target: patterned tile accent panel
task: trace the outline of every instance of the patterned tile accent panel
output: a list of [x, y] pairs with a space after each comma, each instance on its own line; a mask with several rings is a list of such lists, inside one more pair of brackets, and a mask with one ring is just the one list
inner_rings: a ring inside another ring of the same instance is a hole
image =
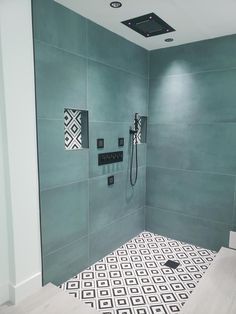
[[[152, 314], [156, 313], [163, 314], [179, 313], [182, 307], [206, 271], [213, 260], [216, 253], [212, 251], [147, 232], [143, 232], [121, 247], [76, 276], [64, 283], [60, 287], [71, 295], [82, 300], [103, 314]], [[179, 266], [175, 269], [163, 265], [169, 260], [178, 262]]]
[[141, 144], [142, 134], [142, 123], [141, 116], [138, 120], [138, 131], [136, 135], [137, 139], [138, 140], [136, 140], [138, 144]]
[[83, 132], [83, 125], [87, 125], [87, 121], [83, 121], [83, 119], [87, 119], [87, 112], [82, 110], [74, 109], [64, 109], [64, 123], [65, 145], [65, 149], [68, 150], [75, 150], [84, 148], [83, 142], [87, 142], [87, 139], [83, 140], [83, 136], [87, 136], [87, 132]]
[[[138, 131], [136, 135], [134, 137], [134, 143], [140, 144], [145, 143], [146, 143], [147, 124], [147, 117], [143, 116], [140, 116], [138, 120]], [[135, 119], [134, 121], [134, 128], [135, 126]]]

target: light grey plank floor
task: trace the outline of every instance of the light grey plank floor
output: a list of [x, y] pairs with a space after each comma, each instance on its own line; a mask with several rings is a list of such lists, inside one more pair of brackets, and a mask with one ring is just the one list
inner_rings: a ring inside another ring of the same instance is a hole
[[85, 314], [97, 314], [97, 312], [79, 300], [72, 297], [68, 295], [60, 289], [55, 286], [51, 284], [44, 287], [37, 293], [28, 298], [16, 306], [12, 306], [8, 307], [0, 308], [0, 314], [62, 314], [80, 314], [78, 313]]
[[182, 309], [181, 314], [236, 314], [236, 251], [229, 249], [225, 248], [221, 248], [217, 256], [212, 264], [209, 268], [205, 275], [201, 280], [191, 296]]

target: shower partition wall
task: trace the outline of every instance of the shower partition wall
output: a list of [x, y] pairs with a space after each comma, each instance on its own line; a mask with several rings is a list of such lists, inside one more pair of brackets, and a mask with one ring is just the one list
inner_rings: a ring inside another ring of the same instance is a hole
[[235, 84], [236, 78], [236, 59], [234, 54], [236, 47], [236, 35], [169, 48], [150, 52], [150, 89], [147, 172], [147, 201], [146, 224], [147, 229], [167, 236], [199, 245], [208, 248], [217, 250], [222, 246], [228, 246], [229, 230], [236, 230], [235, 199], [236, 165], [236, 108], [235, 104], [236, 94]]
[[[101, 258], [144, 229], [144, 218], [146, 170], [146, 144], [139, 145], [139, 177], [134, 190], [130, 187], [128, 175], [129, 144], [129, 126], [135, 112], [147, 115], [148, 83], [148, 53], [143, 49], [91, 22], [51, 0], [34, 0], [33, 7], [37, 111], [39, 164], [43, 269], [44, 284], [50, 281], [56, 284], [61, 283]], [[98, 153], [114, 152], [122, 149], [124, 153], [123, 162], [98, 167]], [[87, 142], [85, 146], [81, 137], [81, 112], [87, 112], [89, 116], [89, 150]], [[104, 139], [104, 148], [97, 148], [97, 139]], [[107, 185], [107, 178], [114, 175], [114, 185]], [[118, 138], [124, 138], [124, 147], [118, 147]], [[67, 122], [70, 115], [72, 123]]]

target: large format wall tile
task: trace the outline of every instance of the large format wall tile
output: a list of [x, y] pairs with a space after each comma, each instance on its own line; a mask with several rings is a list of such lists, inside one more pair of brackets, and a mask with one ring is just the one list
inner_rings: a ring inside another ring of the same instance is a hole
[[147, 205], [153, 207], [161, 208], [175, 211], [211, 220], [222, 222], [229, 224], [232, 222], [234, 195], [234, 188], [235, 180], [233, 176], [229, 176], [176, 170], [172, 169], [165, 169], [154, 167], [148, 167], [147, 174]]
[[124, 122], [131, 123], [133, 120], [136, 112], [142, 115], [147, 115], [147, 96], [148, 80], [125, 72], [121, 70], [115, 69], [109, 66], [103, 65], [89, 60], [88, 77], [88, 106], [90, 113], [90, 119], [92, 122], [97, 121], [103, 121]]
[[190, 216], [184, 215], [178, 213], [157, 208], [148, 207], [146, 211], [146, 219], [148, 226], [149, 230], [155, 233], [170, 237], [171, 238], [183, 241], [214, 250], [219, 250], [223, 246], [228, 246], [230, 225], [222, 223]]
[[86, 94], [87, 84], [87, 63], [86, 59], [57, 49], [41, 42], [36, 42], [35, 51], [36, 77], [37, 109], [38, 107], [37, 114], [39, 118], [63, 119], [64, 115], [64, 108], [79, 109], [86, 109], [87, 105]]
[[43, 261], [43, 283], [46, 284], [50, 282], [56, 285], [58, 285], [73, 277], [88, 266], [88, 237], [84, 237], [79, 240], [52, 253], [44, 256]]
[[126, 172], [116, 173], [114, 176], [115, 184], [111, 186], [107, 185], [107, 176], [101, 176], [91, 179], [90, 180], [90, 201], [89, 199], [90, 206], [89, 219], [90, 223], [89, 228], [90, 233], [98, 232], [108, 225], [115, 221], [115, 220], [124, 216], [132, 212], [145, 206], [146, 186], [146, 167], [139, 167], [139, 174], [137, 184], [132, 188], [129, 181], [129, 177]]
[[183, 240], [211, 248], [218, 248], [222, 245], [228, 245], [229, 226], [233, 227], [235, 214], [235, 204], [236, 144], [235, 140], [236, 128], [236, 111], [235, 102], [236, 90], [234, 84], [236, 77], [236, 60], [233, 52], [236, 46], [235, 41], [236, 35], [224, 37], [150, 52], [149, 123], [148, 138], [147, 163], [150, 167], [147, 173], [147, 203], [153, 209], [148, 210], [146, 228], [157, 229], [169, 236], [178, 237]]
[[102, 230], [104, 227], [120, 217], [124, 216], [124, 208], [125, 204], [124, 193], [125, 177], [125, 173], [121, 172], [123, 173], [118, 173], [114, 176], [115, 184], [110, 186], [107, 185], [107, 177], [105, 176], [95, 178], [90, 180], [90, 201], [89, 199], [90, 207], [90, 211], [89, 215], [90, 223], [90, 232], [96, 232]]
[[88, 23], [88, 56], [93, 59], [109, 65], [121, 68], [129, 72], [132, 72], [143, 76], [148, 77], [148, 52], [144, 49], [107, 30], [90, 21]]
[[89, 207], [88, 200], [88, 181], [87, 181], [77, 183], [60, 187], [54, 189], [46, 190], [41, 193], [41, 213], [42, 235], [42, 250], [45, 255], [57, 250], [88, 234], [88, 211]]
[[150, 93], [149, 116], [149, 123], [194, 123], [229, 122], [236, 122], [236, 108], [235, 104], [236, 92], [235, 86], [236, 74], [236, 69], [231, 70], [227, 70], [207, 72], [176, 76], [163, 76], [150, 80]]
[[95, 233], [90, 234], [90, 254], [89, 252], [90, 260], [90, 264], [92, 264], [108, 254], [133, 237], [139, 233], [144, 229], [144, 213], [143, 208], [137, 211], [118, 220], [107, 226], [100, 231]]
[[148, 145], [148, 164], [152, 166], [156, 166], [168, 168], [187, 169], [214, 172], [228, 174], [236, 174], [236, 140], [235, 142], [236, 127], [235, 123], [217, 123], [213, 124], [155, 124], [149, 126]]
[[150, 52], [150, 76], [151, 78], [162, 75], [173, 75], [205, 71], [226, 68], [232, 68], [236, 66], [236, 61], [234, 53], [236, 49], [236, 35], [232, 35], [214, 39], [202, 41], [194, 43], [163, 49], [155, 50]]
[[144, 166], [138, 168], [138, 176], [136, 185], [133, 187], [131, 186], [129, 176], [127, 173], [125, 173], [126, 177], [126, 182], [124, 187], [125, 201], [125, 213], [127, 213], [132, 210], [135, 209], [140, 208], [145, 206], [146, 202], [146, 166]]
[[64, 120], [58, 120], [38, 119], [38, 134], [39, 156], [40, 178], [40, 186], [42, 190], [60, 185], [64, 185], [83, 180], [88, 178], [88, 150], [84, 149], [78, 150], [65, 150], [64, 137]]
[[87, 21], [86, 19], [52, 0], [33, 0], [33, 13], [34, 35], [35, 39], [51, 44], [51, 45], [62, 49], [71, 52], [85, 56], [87, 55], [87, 34], [86, 30], [87, 26]]
[[[145, 184], [146, 144], [139, 145], [140, 176], [134, 190], [128, 185], [128, 160], [130, 155], [129, 128], [133, 123], [135, 112], [147, 115], [148, 99], [148, 52], [120, 37], [74, 13], [52, 0], [33, 0], [36, 90], [37, 104], [39, 163], [43, 251], [42, 249], [44, 283], [51, 282], [58, 284], [72, 277], [93, 262], [113, 250], [144, 229], [144, 210], [136, 211], [145, 205]], [[89, 132], [90, 148], [72, 151], [65, 150], [64, 135], [64, 108], [89, 109]], [[97, 160], [99, 152], [119, 151], [124, 150], [124, 163], [98, 167]], [[96, 143], [97, 138], [105, 138], [105, 148], [98, 150]], [[115, 184], [111, 187], [107, 187], [107, 176], [115, 174]], [[125, 146], [118, 148], [118, 137], [125, 137]], [[89, 260], [89, 238], [91, 243]], [[102, 242], [96, 242], [98, 237]]]

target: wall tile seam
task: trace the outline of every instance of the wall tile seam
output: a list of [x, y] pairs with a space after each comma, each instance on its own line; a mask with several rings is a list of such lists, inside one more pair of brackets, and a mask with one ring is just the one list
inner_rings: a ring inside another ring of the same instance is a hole
[[[88, 197], [87, 201], [88, 205], [87, 214], [87, 229], [88, 233], [87, 258], [87, 264], [89, 264], [90, 258], [90, 242], [89, 238], [90, 230], [90, 187], [90, 162], [91, 158], [90, 156], [90, 152], [89, 150], [88, 157]], [[86, 108], [88, 108], [88, 96], [89, 98], [88, 91], [88, 82], [89, 84], [88, 75], [88, 70], [89, 62], [87, 57], [86, 59]], [[88, 122], [87, 120], [88, 126], [87, 125], [88, 133], [88, 149], [90, 149], [91, 142], [90, 139], [90, 128], [91, 124], [90, 117], [90, 113], [88, 109]], [[88, 57], [88, 21], [86, 18], [86, 54]]]
[[146, 81], [148, 81], [149, 78], [147, 76], [141, 75], [132, 71], [130, 71], [121, 67], [115, 66], [109, 63], [106, 63], [97, 59], [89, 57], [88, 56], [88, 61], [95, 63], [97, 63], [104, 66], [111, 68], [114, 70], [120, 71], [121, 72], [125, 72], [127, 74], [135, 76], [138, 78], [142, 79]]
[[222, 176], [232, 177], [236, 177], [236, 174], [225, 173], [219, 172], [215, 172], [203, 170], [187, 169], [176, 168], [164, 167], [153, 165], [151, 165], [147, 164], [147, 169], [150, 168], [156, 168], [170, 170], [182, 172], [190, 172], [209, 175]]
[[182, 235], [181, 230], [180, 232], [176, 232], [176, 230], [172, 236], [170, 234], [166, 234], [163, 230], [160, 232], [160, 228], [162, 228], [161, 226], [157, 226], [157, 228], [153, 227], [148, 228], [150, 229], [147, 231], [158, 235], [159, 236], [176, 241], [178, 241], [183, 243], [186, 245], [190, 244], [192, 246], [201, 247], [201, 249], [209, 250], [214, 253], [217, 254], [220, 249], [220, 248], [206, 246], [206, 244], [196, 244], [194, 240], [186, 240], [186, 237], [183, 238]]
[[[121, 174], [127, 174], [127, 172], [126, 170], [122, 170], [124, 171], [111, 172], [107, 174], [94, 176], [90, 176], [87, 178], [78, 180], [63, 184], [59, 185], [51, 186], [47, 188], [40, 189], [40, 192], [46, 192], [48, 191], [57, 189], [70, 186], [70, 185], [74, 185], [78, 183], [83, 183], [88, 182], [88, 184], [90, 180], [92, 181], [97, 179], [98, 180], [104, 178], [104, 179], [108, 177], [108, 176], [112, 174], [116, 175]], [[146, 168], [146, 165], [140, 165], [138, 168], [140, 169], [145, 168]], [[86, 150], [88, 150], [87, 148]]]
[[57, 250], [54, 250], [49, 253], [45, 254], [43, 252], [42, 256], [43, 254], [43, 259], [60, 251], [61, 251], [66, 248], [73, 245], [78, 242], [81, 242], [83, 240], [88, 239], [89, 233], [86, 233], [86, 234], [74, 240], [69, 243], [65, 244], [67, 245], [60, 246], [62, 247], [55, 249]]
[[[35, 37], [35, 42], [38, 43], [48, 46], [68, 54], [81, 58], [86, 59], [89, 61], [103, 65], [116, 70], [124, 72], [142, 79], [147, 80], [149, 79], [148, 76], [144, 75], [131, 71], [128, 70], [124, 68], [113, 65], [109, 63], [106, 63], [100, 60], [94, 58], [70, 51], [67, 50], [56, 46], [52, 44], [45, 41], [40, 40], [36, 38]], [[37, 61], [36, 62], [37, 64]]]
[[[98, 175], [94, 176], [90, 176], [89, 179], [89, 180], [93, 181], [98, 180], [104, 178], [104, 179], [111, 175], [119, 175], [123, 174], [127, 175], [127, 170], [123, 170], [121, 171], [112, 171], [106, 174]], [[140, 169], [144, 168], [147, 166], [145, 165], [141, 165], [137, 168]]]
[[149, 127], [152, 126], [169, 126], [173, 125], [174, 126], [178, 125], [183, 126], [191, 126], [198, 125], [202, 126], [209, 125], [234, 125], [236, 124], [236, 120], [235, 122], [229, 121], [209, 122], [191, 122], [181, 121], [179, 122], [151, 122], [149, 123]]
[[236, 176], [235, 178], [234, 193], [234, 197], [233, 210], [233, 214], [231, 228], [233, 229], [235, 225], [236, 227]]
[[[47, 118], [49, 117], [45, 118], [47, 117], [42, 117], [38, 116], [37, 119], [38, 120], [53, 121], [59, 121], [63, 122], [63, 126], [64, 124], [64, 118]], [[79, 110], [81, 109], [78, 108], [74, 108]], [[65, 108], [67, 108], [66, 106]], [[82, 108], [81, 110], [83, 110]], [[64, 115], [64, 112], [63, 113]]]
[[[107, 120], [108, 121], [102, 120], [89, 120], [89, 123], [104, 124], [118, 124], [130, 126], [132, 123], [132, 121], [128, 122], [128, 121], [117, 121]], [[63, 118], [59, 118], [43, 117], [38, 116], [37, 119], [37, 120], [54, 121], [60, 121], [64, 123], [64, 119]], [[89, 110], [88, 106], [86, 109], [74, 108], [76, 110], [82, 110], [89, 111]], [[143, 144], [147, 144], [145, 143], [140, 143]], [[66, 106], [65, 108], [67, 108]]]
[[[115, 224], [115, 223], [120, 221], [123, 220], [123, 219], [133, 215], [137, 214], [143, 210], [144, 209], [144, 205], [135, 209], [131, 209], [131, 210], [129, 209], [130, 212], [129, 213], [122, 216], [118, 218], [113, 220], [113, 221], [109, 223], [104, 225], [101, 230], [93, 232], [91, 232], [89, 233], [89, 237], [94, 235], [102, 231], [106, 228]], [[142, 212], [141, 214], [143, 214]]]
[[60, 188], [69, 187], [69, 186], [78, 184], [83, 183], [89, 183], [90, 178], [88, 177], [89, 178], [78, 179], [80, 180], [73, 181], [63, 184], [52, 186], [41, 189], [40, 190], [41, 194], [43, 192], [45, 192], [58, 189]]
[[192, 72], [188, 72], [176, 74], [161, 74], [149, 77], [150, 81], [154, 81], [160, 79], [164, 77], [176, 77], [187, 76], [191, 76], [200, 75], [206, 73], [214, 73], [221, 72], [234, 71], [236, 70], [236, 66], [233, 66], [229, 67], [225, 67], [214, 69], [210, 69], [198, 71]]
[[167, 212], [182, 216], [187, 217], [194, 218], [202, 221], [207, 222], [213, 223], [228, 227], [229, 229], [231, 226], [231, 224], [229, 223], [224, 222], [215, 220], [213, 219], [209, 219], [194, 215], [189, 215], [180, 211], [171, 210], [166, 208], [155, 206], [157, 207], [155, 207], [148, 205], [147, 204], [147, 209], [150, 208], [156, 210], [160, 210], [164, 212]]
[[128, 122], [124, 121], [119, 121], [115, 120], [117, 121], [107, 120], [108, 121], [102, 120], [90, 120], [90, 124], [117, 124], [126, 125], [130, 126], [132, 123], [132, 121]]
[[[99, 124], [97, 123], [112, 124], [118, 124], [131, 126], [133, 121], [119, 121], [115, 120], [117, 121], [109, 120], [91, 120], [90, 123], [95, 123]], [[147, 144], [145, 143], [140, 143], [143, 144]], [[145, 112], [144, 115], [146, 114]], [[142, 113], [141, 114], [142, 116]]]
[[150, 68], [151, 56], [151, 51], [148, 51], [148, 97], [147, 116], [147, 133], [146, 152], [146, 159], [145, 166], [146, 170], [145, 181], [145, 198], [144, 217], [144, 230], [147, 226], [147, 207], [146, 209], [147, 203], [147, 191], [148, 187], [147, 180], [147, 167], [148, 155], [149, 143], [150, 139], [149, 136], [149, 132], [150, 116], [149, 118], [150, 110], [151, 97], [150, 94], [150, 72], [151, 66]]

